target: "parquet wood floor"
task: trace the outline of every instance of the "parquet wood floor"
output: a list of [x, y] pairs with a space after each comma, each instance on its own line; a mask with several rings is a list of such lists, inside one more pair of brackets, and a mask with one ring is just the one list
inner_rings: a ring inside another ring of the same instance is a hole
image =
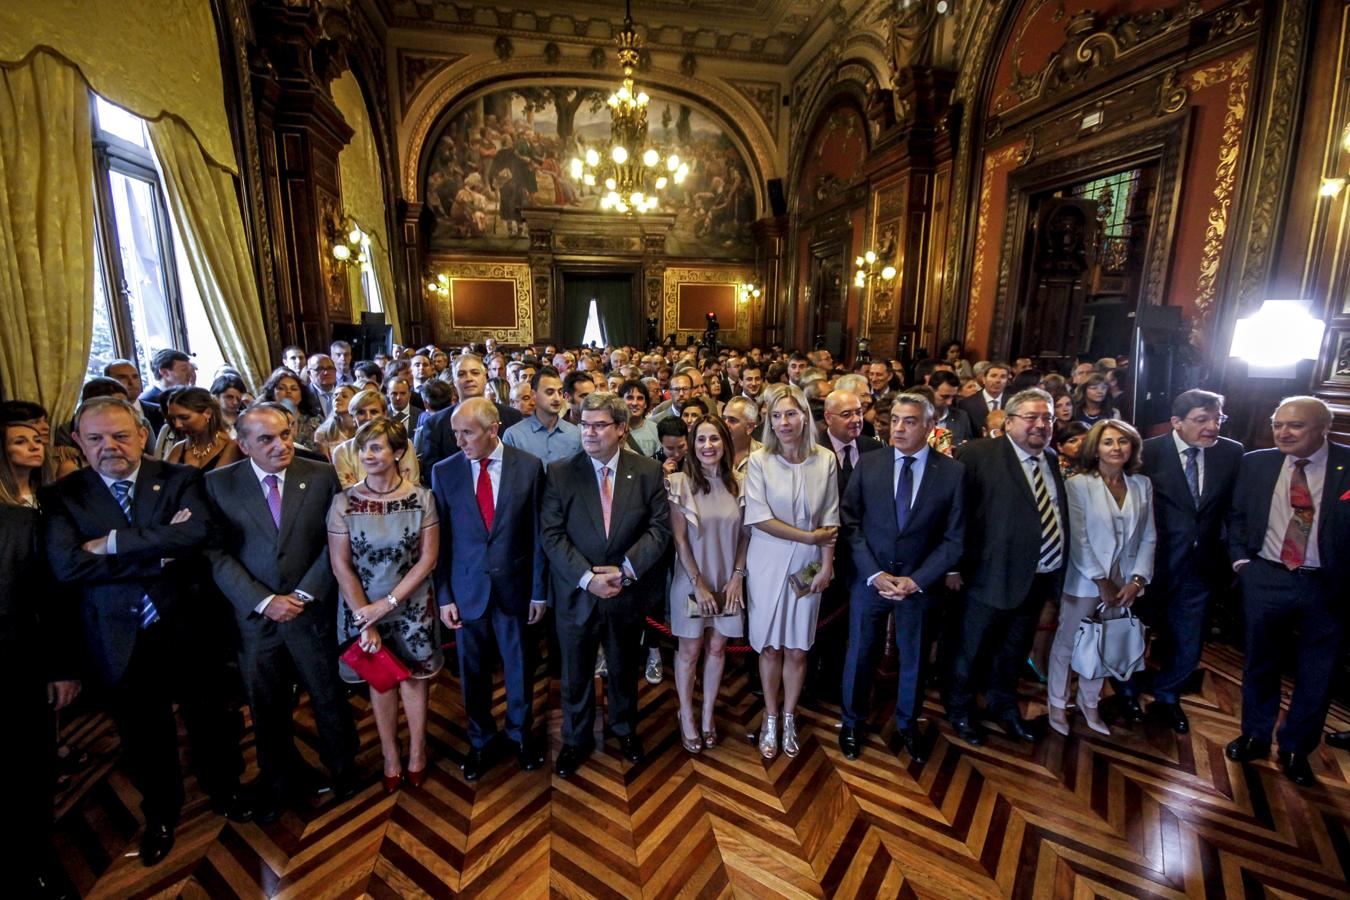
[[[92, 761], [61, 797], [58, 845], [72, 877], [88, 897], [404, 898], [425, 896], [666, 898], [671, 897], [1350, 897], [1350, 753], [1321, 747], [1313, 759], [1319, 786], [1301, 790], [1282, 777], [1272, 762], [1239, 766], [1222, 755], [1238, 721], [1240, 657], [1229, 648], [1207, 647], [1202, 691], [1185, 699], [1193, 731], [1181, 738], [1158, 726], [1117, 727], [1110, 739], [1094, 734], [1077, 719], [1070, 739], [1052, 734], [1032, 747], [994, 736], [984, 748], [970, 748], [951, 736], [935, 694], [927, 702], [932, 756], [922, 767], [885, 749], [889, 723], [868, 737], [860, 760], [847, 762], [836, 747], [837, 710], [824, 705], [805, 710], [802, 754], [765, 764], [746, 737], [760, 719], [761, 704], [732, 664], [721, 700], [722, 747], [691, 758], [678, 742], [674, 685], [641, 685], [641, 731], [649, 756], [638, 766], [622, 761], [612, 741], [568, 781], [501, 763], [476, 785], [465, 782], [457, 767], [467, 747], [458, 685], [445, 673], [434, 688], [431, 738], [435, 764], [425, 787], [386, 796], [372, 780], [379, 761], [378, 741], [366, 701], [353, 698], [372, 786], [347, 803], [287, 814], [274, 826], [234, 825], [212, 814], [194, 784], [172, 856], [151, 870], [137, 861], [139, 799], [116, 762], [116, 734], [102, 717], [68, 725], [72, 744], [90, 749]], [[544, 723], [554, 752], [560, 743], [556, 683], [536, 680], [536, 710], [551, 710]], [[1336, 707], [1330, 726], [1350, 728], [1350, 711]], [[303, 704], [297, 714], [302, 735], [311, 735], [312, 722]], [[1044, 694], [1027, 684], [1027, 698]]]

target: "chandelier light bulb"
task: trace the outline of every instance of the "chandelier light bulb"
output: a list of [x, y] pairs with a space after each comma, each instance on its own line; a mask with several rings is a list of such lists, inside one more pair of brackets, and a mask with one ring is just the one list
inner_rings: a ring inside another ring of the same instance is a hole
[[616, 191], [617, 183], [614, 177], [608, 177], [604, 183], [605, 188], [611, 192]]
[[586, 149], [585, 157], [585, 161], [588, 166], [594, 167], [598, 165], [600, 161], [600, 157], [598, 151], [593, 148]]
[[586, 186], [593, 186], [597, 183], [595, 177], [592, 173], [586, 172], [582, 178], [583, 182]]
[[669, 172], [672, 173], [676, 172], [680, 165], [680, 160], [677, 154], [671, 154], [666, 161], [666, 165]]
[[860, 269], [864, 266], [865, 262], [862, 256], [858, 256], [855, 260], [855, 266]]
[[891, 280], [895, 278], [896, 274], [896, 270], [894, 266], [888, 265], [882, 269], [881, 275], [884, 280]]
[[364, 235], [358, 227], [355, 227], [349, 232], [348, 237], [349, 241], [354, 244], [360, 243]]
[[573, 158], [570, 163], [570, 168], [571, 174], [574, 179], [580, 179], [583, 175], [583, 164], [581, 160], [577, 158]]
[[629, 206], [620, 200], [615, 206], [618, 212], [623, 213], [627, 213], [629, 210]]
[[865, 251], [864, 258], [868, 265], [875, 263], [877, 256], [875, 252], [871, 250]]
[[643, 207], [645, 199], [643, 192], [633, 192], [630, 196], [629, 201], [632, 206], [637, 207]]
[[644, 92], [639, 92], [637, 96], [637, 102], [639, 106], [646, 106], [649, 102], [650, 98], [649, 95]]
[[617, 145], [612, 148], [611, 157], [616, 164], [623, 165], [628, 159], [628, 149], [622, 145]]
[[649, 148], [644, 153], [642, 158], [645, 166], [650, 167], [654, 167], [659, 161], [659, 154], [655, 149]]
[[337, 244], [332, 249], [332, 255], [339, 261], [345, 262], [350, 258], [351, 252], [347, 246], [342, 244]]
[[612, 108], [617, 108], [619, 101], [619, 97], [615, 94], [611, 94], [607, 101], [608, 105]]
[[603, 195], [600, 200], [600, 205], [602, 209], [607, 210], [612, 207], [611, 195]]
[[657, 190], [663, 190], [667, 187], [668, 179], [664, 176], [659, 176], [654, 183]]

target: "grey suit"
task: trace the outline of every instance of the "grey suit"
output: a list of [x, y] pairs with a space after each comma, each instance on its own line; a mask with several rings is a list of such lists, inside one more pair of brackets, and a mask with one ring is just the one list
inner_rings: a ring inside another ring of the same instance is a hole
[[[240, 667], [252, 708], [262, 783], [275, 791], [294, 789], [291, 780], [301, 765], [293, 743], [293, 714], [289, 672], [292, 667], [310, 697], [321, 742], [321, 759], [336, 779], [349, 772], [357, 744], [349, 709], [340, 692], [337, 667], [336, 592], [327, 546], [326, 516], [339, 484], [332, 466], [296, 457], [286, 471], [282, 493], [281, 528], [274, 524], [263, 488], [249, 459], [208, 474], [205, 481], [220, 539], [218, 548], [208, 551], [215, 582], [234, 606], [241, 634]], [[265, 597], [301, 591], [314, 598], [299, 617], [280, 624], [255, 611]]]

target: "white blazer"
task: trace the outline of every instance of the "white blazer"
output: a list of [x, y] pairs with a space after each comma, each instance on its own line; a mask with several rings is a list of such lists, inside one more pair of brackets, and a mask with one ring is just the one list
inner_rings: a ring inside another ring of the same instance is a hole
[[[1128, 498], [1124, 510], [1119, 510], [1104, 481], [1094, 474], [1082, 474], [1065, 480], [1070, 526], [1069, 558], [1063, 592], [1076, 596], [1093, 597], [1099, 593], [1095, 580], [1108, 578], [1114, 563], [1118, 562], [1121, 575], [1125, 581], [1137, 574], [1147, 582], [1152, 580], [1156, 542], [1151, 480], [1142, 474], [1126, 475]], [[1118, 510], [1124, 515], [1123, 534], [1118, 541], [1113, 520]]]

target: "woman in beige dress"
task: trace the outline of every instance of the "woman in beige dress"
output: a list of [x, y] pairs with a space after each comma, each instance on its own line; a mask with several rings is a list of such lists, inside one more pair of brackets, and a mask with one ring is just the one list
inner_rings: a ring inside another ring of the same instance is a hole
[[[834, 545], [840, 523], [835, 453], [817, 443], [813, 419], [804, 393], [794, 385], [776, 384], [765, 390], [765, 408], [768, 418], [764, 447], [750, 455], [744, 484], [745, 524], [753, 527], [747, 555], [750, 643], [760, 655], [759, 663], [766, 710], [758, 745], [764, 759], [774, 759], [779, 747], [777, 730], [781, 713], [783, 753], [795, 757], [799, 751], [795, 714], [806, 671], [807, 653], [814, 640], [821, 594], [833, 578]], [[800, 574], [806, 581], [794, 587], [793, 576]], [[820, 567], [812, 574], [806, 567], [814, 564]]]
[[[360, 482], [367, 475], [354, 437], [332, 446], [331, 459], [341, 486], [344, 490]], [[365, 424], [378, 418], [386, 418], [388, 414], [386, 398], [380, 391], [372, 388], [359, 392], [349, 401], [348, 408], [358, 429]], [[420, 468], [415, 451], [411, 445], [398, 461], [398, 468], [403, 477], [412, 483], [420, 482]]]
[[[748, 533], [744, 528], [739, 483], [731, 468], [731, 435], [720, 418], [705, 417], [695, 424], [681, 471], [671, 474], [667, 480], [672, 529], [678, 560], [674, 568], [669, 597], [671, 632], [680, 641], [675, 663], [675, 680], [680, 703], [680, 725], [684, 749], [693, 754], [717, 746], [718, 740], [713, 714], [723, 672], [726, 640], [742, 637], [741, 611], [744, 605]], [[700, 653], [705, 651], [701, 730], [695, 726], [693, 699], [695, 677]], [[691, 615], [691, 597], [697, 605], [699, 616]], [[714, 594], [724, 595], [721, 609]]]

